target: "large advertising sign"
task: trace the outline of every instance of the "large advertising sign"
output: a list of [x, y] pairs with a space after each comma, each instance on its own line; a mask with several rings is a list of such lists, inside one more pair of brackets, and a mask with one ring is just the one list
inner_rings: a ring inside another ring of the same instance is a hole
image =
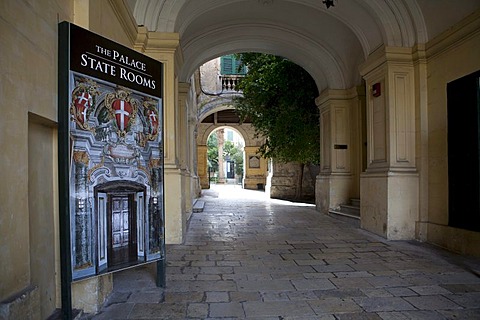
[[136, 265], [157, 260], [164, 260], [164, 201], [163, 178], [163, 112], [162, 108], [163, 68], [162, 63], [70, 23], [62, 22], [59, 26], [59, 152], [60, 228], [62, 259], [62, 278], [66, 277], [68, 282], [119, 270]]

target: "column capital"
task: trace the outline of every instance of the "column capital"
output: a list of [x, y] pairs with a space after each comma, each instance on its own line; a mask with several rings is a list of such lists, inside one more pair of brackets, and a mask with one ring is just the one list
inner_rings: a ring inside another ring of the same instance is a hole
[[188, 94], [188, 92], [190, 88], [191, 84], [189, 83], [183, 82], [179, 82], [178, 84], [178, 88], [179, 94], [183, 94], [184, 95]]
[[144, 27], [138, 27], [137, 37], [134, 43], [134, 49], [162, 62], [173, 62], [172, 65], [178, 70], [183, 64], [183, 53], [180, 46], [180, 37], [178, 33], [156, 32], [150, 32]]
[[179, 40], [180, 38], [178, 33], [154, 32], [148, 31], [146, 27], [140, 26], [138, 30], [137, 38], [135, 42], [135, 46], [143, 47], [147, 50], [152, 51], [172, 52], [176, 51], [179, 46]]
[[244, 146], [244, 151], [247, 152], [247, 151], [251, 153], [258, 153], [259, 146]]
[[393, 66], [398, 66], [405, 65], [412, 66], [414, 59], [414, 51], [418, 51], [418, 48], [392, 47], [388, 47], [382, 46], [377, 49], [371, 53], [364, 63], [360, 65], [359, 69], [360, 73], [364, 78], [368, 79], [380, 69], [387, 68]]
[[321, 92], [319, 96], [315, 100], [317, 107], [321, 108], [325, 104], [330, 101], [337, 100], [350, 100], [358, 98], [360, 96], [365, 96], [365, 87], [362, 85], [360, 86], [353, 87], [349, 89], [327, 89]]

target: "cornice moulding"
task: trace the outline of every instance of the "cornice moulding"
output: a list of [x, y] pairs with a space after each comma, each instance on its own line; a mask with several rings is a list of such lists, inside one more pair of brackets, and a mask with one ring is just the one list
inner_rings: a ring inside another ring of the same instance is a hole
[[426, 55], [428, 59], [432, 58], [444, 52], [452, 49], [458, 46], [476, 36], [480, 33], [480, 10], [478, 10], [473, 13], [449, 29], [448, 29], [427, 43], [426, 48]]
[[180, 40], [178, 33], [149, 32], [146, 27], [140, 26], [138, 29], [138, 33], [136, 39], [135, 46], [139, 48], [143, 48], [143, 51], [153, 51], [157, 52], [159, 51], [163, 52], [174, 51], [178, 49]]
[[137, 24], [133, 15], [128, 6], [123, 0], [109, 0], [109, 3], [118, 19], [119, 22], [126, 33], [132, 45], [134, 45], [136, 41], [138, 32], [137, 28]]
[[315, 100], [316, 106], [320, 106], [328, 101], [335, 100], [351, 100], [359, 97], [360, 96], [365, 95], [364, 88], [363, 86], [359, 86], [344, 90], [342, 89], [327, 89], [322, 92]]

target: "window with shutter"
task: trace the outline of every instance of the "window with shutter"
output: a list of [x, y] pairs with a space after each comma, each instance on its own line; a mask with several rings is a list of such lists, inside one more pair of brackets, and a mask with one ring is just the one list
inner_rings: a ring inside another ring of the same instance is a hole
[[241, 64], [241, 60], [240, 59], [236, 59], [236, 57], [232, 54], [232, 55], [221, 56], [221, 74], [224, 75], [234, 75], [245, 74], [246, 72], [245, 66], [242, 66], [239, 71], [239, 68]]
[[229, 56], [225, 56], [221, 57], [221, 74], [224, 75], [231, 75], [233, 72], [233, 56], [231, 55], [227, 55]]

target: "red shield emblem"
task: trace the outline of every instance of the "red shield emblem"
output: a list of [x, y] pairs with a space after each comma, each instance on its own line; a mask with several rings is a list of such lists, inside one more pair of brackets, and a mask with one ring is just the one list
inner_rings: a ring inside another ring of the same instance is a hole
[[127, 129], [130, 119], [132, 116], [133, 109], [130, 103], [124, 100], [115, 100], [112, 105], [112, 108], [114, 112], [117, 125], [120, 131], [124, 131]]
[[78, 95], [74, 102], [74, 103], [76, 110], [76, 117], [77, 121], [83, 125], [87, 122], [87, 111], [88, 109], [91, 105], [91, 96], [88, 92], [83, 92]]
[[150, 132], [148, 132], [152, 135], [156, 135], [158, 132], [158, 128], [159, 124], [158, 117], [157, 113], [153, 110], [149, 109], [147, 113], [148, 115], [148, 119], [150, 126]]

